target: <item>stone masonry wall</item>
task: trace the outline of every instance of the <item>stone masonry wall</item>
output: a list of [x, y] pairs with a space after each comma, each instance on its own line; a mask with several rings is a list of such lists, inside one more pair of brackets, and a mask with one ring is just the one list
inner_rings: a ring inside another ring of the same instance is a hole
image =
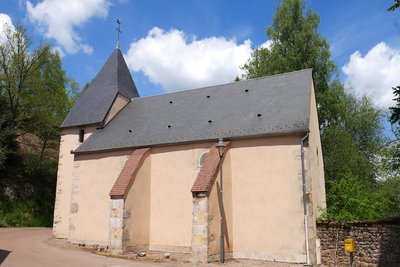
[[193, 214], [192, 237], [191, 258], [191, 262], [196, 263], [208, 263], [208, 245], [209, 231], [208, 212], [209, 208], [208, 197], [205, 195], [198, 195], [193, 198]]
[[123, 233], [124, 227], [123, 223], [124, 205], [124, 199], [110, 199], [110, 218], [109, 241], [109, 246], [111, 254], [122, 254], [124, 250], [123, 241]]
[[319, 222], [317, 226], [318, 237], [321, 241], [321, 254], [322, 266], [349, 266], [349, 253], [344, 253], [344, 239], [352, 237], [355, 241], [355, 252], [354, 254], [355, 266], [366, 267], [378, 266], [383, 267], [388, 266], [400, 266], [400, 223], [370, 222]]

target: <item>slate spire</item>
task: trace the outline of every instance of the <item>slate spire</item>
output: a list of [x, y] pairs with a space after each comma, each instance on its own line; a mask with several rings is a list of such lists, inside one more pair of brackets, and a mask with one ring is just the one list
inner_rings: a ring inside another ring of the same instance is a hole
[[139, 97], [139, 95], [134, 82], [122, 54], [119, 48], [116, 48], [106, 62], [89, 87], [77, 101], [69, 113], [60, 128], [62, 128], [86, 125], [101, 125], [105, 118], [118, 93], [128, 99]]

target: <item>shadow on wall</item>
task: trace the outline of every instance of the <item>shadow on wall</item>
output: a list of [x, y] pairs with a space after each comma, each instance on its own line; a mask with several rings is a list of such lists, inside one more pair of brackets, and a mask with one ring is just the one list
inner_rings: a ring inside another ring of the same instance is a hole
[[380, 249], [379, 262], [378, 266], [383, 267], [400, 266], [400, 224], [386, 224], [385, 231], [381, 231]]
[[[230, 241], [228, 229], [226, 216], [225, 209], [223, 202], [221, 204], [221, 198], [220, 194], [217, 194], [218, 202], [220, 208], [222, 205], [222, 221], [225, 223], [223, 224], [224, 230], [224, 236], [226, 240], [227, 246], [228, 244], [228, 249], [232, 249], [229, 247]], [[219, 183], [216, 183], [218, 192], [220, 192], [220, 187]]]
[[0, 264], [4, 263], [3, 262], [11, 252], [12, 251], [2, 250], [0, 248]]

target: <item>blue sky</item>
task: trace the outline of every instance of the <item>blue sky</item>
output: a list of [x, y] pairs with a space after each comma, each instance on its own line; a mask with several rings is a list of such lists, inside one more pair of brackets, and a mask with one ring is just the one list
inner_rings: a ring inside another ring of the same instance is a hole
[[[151, 95], [174, 91], [230, 82], [241, 72], [240, 68], [247, 59], [252, 50], [260, 46], [267, 46], [268, 40], [264, 30], [266, 26], [271, 25], [274, 12], [280, 1], [272, 0], [248, 0], [244, 1], [210, 0], [82, 0], [8, 0], [0, 0], [0, 24], [11, 21], [13, 25], [20, 23], [27, 26], [29, 35], [33, 36], [37, 45], [41, 41], [50, 42], [63, 56], [63, 65], [69, 76], [77, 80], [82, 86], [93, 78], [116, 46], [116, 20], [119, 16], [122, 21], [121, 48], [141, 95]], [[400, 84], [400, 9], [394, 12], [388, 12], [387, 8], [392, 4], [393, 0], [377, 0], [327, 1], [307, 0], [305, 4], [321, 16], [319, 31], [330, 42], [332, 57], [340, 71], [341, 79], [352, 92], [359, 96], [366, 94], [370, 96], [376, 105], [385, 109], [393, 104], [391, 87]]]

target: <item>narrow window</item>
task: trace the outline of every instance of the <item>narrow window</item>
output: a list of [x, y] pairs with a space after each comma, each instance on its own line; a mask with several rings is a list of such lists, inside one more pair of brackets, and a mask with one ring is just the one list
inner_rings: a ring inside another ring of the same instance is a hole
[[84, 140], [84, 129], [80, 129], [79, 132], [79, 142], [81, 142], [81, 144]]
[[200, 157], [198, 163], [198, 167], [201, 168], [202, 168], [206, 158], [208, 154], [208, 152], [204, 152]]

